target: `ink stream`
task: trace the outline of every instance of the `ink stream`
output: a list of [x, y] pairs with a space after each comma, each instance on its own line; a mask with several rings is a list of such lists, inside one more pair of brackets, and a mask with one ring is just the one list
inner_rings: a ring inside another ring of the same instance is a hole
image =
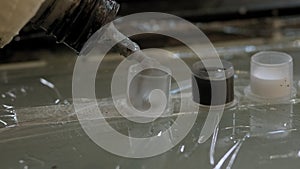
[[113, 42], [117, 42], [116, 49], [122, 55], [125, 57], [130, 60], [134, 60], [142, 64], [141, 65], [141, 66], [146, 67], [160, 66], [161, 65], [157, 61], [152, 58], [148, 56], [143, 52], [141, 50], [139, 46], [139, 45], [132, 41], [127, 37], [117, 30], [113, 23], [109, 23], [108, 25], [103, 28], [105, 33], [105, 35], [101, 34], [100, 36], [107, 36], [105, 37], [101, 37], [99, 38], [104, 38], [105, 40]]

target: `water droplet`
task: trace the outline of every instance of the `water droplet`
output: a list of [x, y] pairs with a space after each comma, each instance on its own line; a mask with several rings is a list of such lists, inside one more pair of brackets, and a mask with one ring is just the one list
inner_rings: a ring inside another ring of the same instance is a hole
[[185, 149], [185, 145], [182, 145], [180, 148], [180, 152], [183, 153]]
[[157, 136], [161, 137], [160, 136], [162, 135], [162, 131], [160, 131]]
[[6, 94], [12, 98], [16, 98], [16, 95], [10, 91], [6, 93]]
[[60, 99], [56, 99], [55, 102], [55, 104], [59, 104], [60, 103]]
[[19, 90], [24, 94], [28, 93], [27, 92], [25, 88], [23, 87]]

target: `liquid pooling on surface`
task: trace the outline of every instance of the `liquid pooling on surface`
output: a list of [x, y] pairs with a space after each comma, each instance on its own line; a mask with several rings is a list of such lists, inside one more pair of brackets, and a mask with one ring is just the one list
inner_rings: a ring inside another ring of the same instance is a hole
[[[236, 105], [225, 110], [219, 126], [215, 129], [212, 137], [202, 145], [198, 143], [200, 133], [208, 111], [204, 109], [199, 109], [196, 123], [186, 138], [168, 152], [152, 158], [140, 159], [131, 159], [119, 157], [105, 151], [93, 143], [81, 128], [73, 108], [70, 91], [71, 87], [72, 66], [68, 67], [70, 60], [65, 61], [60, 64], [51, 64], [57, 67], [45, 67], [46, 73], [42, 71], [37, 76], [36, 69], [25, 71], [21, 70], [23, 76], [16, 78], [12, 72], [5, 77], [1, 71], [0, 96], [0, 130], [1, 168], [24, 169], [37, 169], [44, 168], [57, 169], [62, 168], [66, 169], [83, 168], [142, 169], [205, 168], [243, 168], [247, 169], [258, 168], [298, 168], [300, 164], [300, 150], [299, 146], [300, 134], [300, 102], [298, 97], [292, 99], [290, 103], [280, 104], [264, 104], [260, 102], [255, 102], [245, 97], [244, 90], [249, 84], [250, 75], [249, 66], [240, 66], [241, 60], [250, 62], [250, 58], [247, 54], [228, 58], [236, 66], [235, 75], [235, 96], [238, 101]], [[179, 112], [180, 104], [178, 88], [174, 87], [170, 91], [172, 103], [169, 110], [174, 114], [165, 116], [152, 123], [136, 126], [118, 114], [109, 95], [99, 99], [98, 103], [105, 117], [112, 127], [124, 135], [139, 137], [161, 136], [162, 132], [170, 127], [178, 116], [190, 116], [192, 112]], [[106, 83], [113, 71], [111, 67], [115, 64], [108, 64], [96, 80], [98, 84]], [[108, 91], [99, 86], [97, 89], [99, 93], [103, 94]], [[169, 140], [175, 137], [177, 133], [170, 133]], [[191, 94], [185, 93], [183, 99], [190, 98]], [[296, 77], [300, 76], [297, 68], [294, 72]], [[295, 68], [299, 67], [299, 62], [295, 61]], [[80, 101], [84, 103], [89, 103], [89, 99]], [[99, 121], [100, 126], [103, 119], [94, 119]], [[70, 71], [60, 72], [66, 69]]]

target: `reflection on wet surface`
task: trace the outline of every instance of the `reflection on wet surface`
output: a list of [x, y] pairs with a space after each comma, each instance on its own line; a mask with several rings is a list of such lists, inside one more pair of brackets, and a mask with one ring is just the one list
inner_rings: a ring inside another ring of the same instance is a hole
[[[18, 70], [12, 69], [0, 72], [0, 130], [1, 168], [12, 168], [33, 169], [48, 168], [52, 169], [67, 168], [110, 168], [114, 169], [131, 168], [153, 169], [180, 168], [284, 168], [298, 168], [300, 164], [300, 147], [299, 143], [300, 137], [300, 102], [298, 97], [285, 104], [277, 104], [271, 105], [252, 101], [245, 97], [244, 92], [245, 87], [249, 85], [249, 72], [250, 56], [258, 50], [271, 49], [284, 50], [294, 57], [294, 74], [295, 84], [300, 80], [299, 51], [298, 39], [294, 38], [293, 40], [288, 39], [262, 44], [252, 44], [242, 45], [238, 43], [217, 43], [216, 45], [221, 57], [232, 62], [235, 67], [235, 92], [237, 104], [225, 110], [219, 126], [215, 129], [212, 137], [206, 142], [202, 144], [198, 143], [200, 133], [207, 115], [207, 109], [199, 109], [196, 123], [187, 137], [171, 150], [159, 156], [146, 159], [129, 159], [116, 156], [102, 149], [92, 142], [81, 128], [73, 108], [71, 91], [72, 87], [72, 72], [76, 57], [64, 56], [64, 53], [55, 53], [61, 57], [48, 57], [44, 59], [47, 63], [42, 66]], [[116, 55], [107, 57], [99, 70], [96, 80], [96, 91], [100, 108], [110, 125], [123, 134], [143, 137], [158, 136], [172, 124], [177, 116], [190, 116], [192, 112], [178, 112], [180, 106], [178, 96], [179, 92], [175, 85], [172, 89], [172, 109], [173, 115], [164, 117], [152, 123], [137, 127], [119, 115], [116, 110], [110, 97], [110, 81], [114, 69], [120, 62], [123, 57]], [[182, 56], [187, 63], [195, 63], [193, 56], [186, 48], [169, 48], [175, 52], [177, 56]], [[101, 119], [91, 119], [98, 121], [101, 127]], [[88, 58], [87, 61], [93, 62], [93, 58]], [[87, 99], [82, 103], [89, 103]], [[173, 134], [170, 134], [171, 141]]]

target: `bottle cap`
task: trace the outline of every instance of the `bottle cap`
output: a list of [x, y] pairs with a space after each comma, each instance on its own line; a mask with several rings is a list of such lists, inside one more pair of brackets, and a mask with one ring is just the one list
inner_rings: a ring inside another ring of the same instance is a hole
[[222, 66], [214, 66], [219, 64], [214, 64], [214, 62], [220, 62], [220, 60], [214, 59], [206, 59], [195, 63], [192, 68], [193, 75], [192, 76], [192, 84], [193, 100], [201, 105], [207, 106], [211, 106], [224, 105], [230, 103], [234, 101], [234, 70], [233, 65], [229, 62], [222, 60], [221, 61]]

